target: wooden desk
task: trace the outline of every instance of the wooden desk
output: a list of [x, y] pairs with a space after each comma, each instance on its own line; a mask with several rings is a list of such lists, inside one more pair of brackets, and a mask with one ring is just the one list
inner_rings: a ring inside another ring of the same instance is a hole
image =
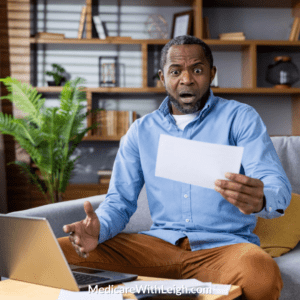
[[[8, 280], [0, 281], [0, 300], [41, 300], [39, 299], [47, 300], [57, 300], [60, 292], [60, 289], [49, 287], [33, 284], [23, 282], [14, 280]], [[199, 295], [199, 300], [231, 300], [236, 298], [241, 295], [241, 288], [238, 286], [232, 286], [228, 296], [220, 295]], [[143, 280], [147, 281], [154, 280], [162, 280], [157, 278], [140, 276], [137, 280]], [[128, 293], [123, 295], [124, 299], [136, 299], [133, 294]], [[101, 295], [99, 295], [99, 299], [101, 299]]]

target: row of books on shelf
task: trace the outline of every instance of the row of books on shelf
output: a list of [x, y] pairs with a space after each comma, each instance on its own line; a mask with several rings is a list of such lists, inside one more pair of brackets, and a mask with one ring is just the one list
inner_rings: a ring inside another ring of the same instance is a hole
[[[132, 40], [132, 38], [130, 37], [125, 37], [115, 36], [109, 37], [105, 25], [102, 21], [99, 15], [93, 15], [92, 18], [92, 28], [93, 36], [97, 38], [104, 39], [107, 41], [126, 40]], [[83, 6], [81, 11], [79, 24], [77, 37], [78, 39], [82, 39], [84, 37], [84, 33], [86, 28], [87, 16], [87, 7]], [[51, 39], [65, 39], [65, 34], [46, 32], [38, 32], [35, 36], [36, 38]]]
[[[107, 32], [101, 19], [99, 15], [93, 15], [92, 18], [92, 25], [95, 29], [97, 34], [100, 39], [106, 39], [107, 35]], [[79, 24], [78, 35], [78, 39], [79, 39], [83, 38], [83, 34], [85, 26], [86, 26], [87, 8], [86, 6], [83, 6], [81, 12], [80, 20]]]
[[99, 110], [93, 113], [93, 123], [97, 123], [97, 127], [92, 130], [92, 135], [105, 136], [124, 136], [132, 123], [136, 118], [136, 112], [132, 111], [127, 111], [107, 110], [109, 111], [103, 110]]

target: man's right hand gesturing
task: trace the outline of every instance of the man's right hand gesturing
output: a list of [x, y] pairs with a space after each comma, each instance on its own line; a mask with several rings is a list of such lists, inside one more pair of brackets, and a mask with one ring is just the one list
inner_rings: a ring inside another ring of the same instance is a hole
[[70, 233], [69, 238], [75, 250], [79, 256], [86, 258], [90, 252], [96, 248], [98, 244], [98, 242], [100, 231], [100, 223], [98, 218], [90, 202], [86, 201], [84, 204], [84, 209], [87, 217], [83, 220], [67, 225], [63, 227], [64, 232]]

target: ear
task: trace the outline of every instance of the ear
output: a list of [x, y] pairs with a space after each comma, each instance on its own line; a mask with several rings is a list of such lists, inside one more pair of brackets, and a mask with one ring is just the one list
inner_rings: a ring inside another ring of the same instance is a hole
[[212, 67], [210, 73], [211, 71], [210, 76], [210, 82], [211, 84], [214, 79], [216, 74], [216, 72], [217, 70], [215, 66]]
[[160, 78], [160, 79], [164, 86], [165, 86], [165, 81], [163, 71], [160, 69], [158, 72], [158, 74]]

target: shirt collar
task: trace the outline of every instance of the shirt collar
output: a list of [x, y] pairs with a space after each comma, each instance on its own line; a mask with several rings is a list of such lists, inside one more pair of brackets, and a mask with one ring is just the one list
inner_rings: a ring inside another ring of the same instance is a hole
[[[210, 90], [210, 95], [205, 105], [202, 110], [201, 109], [200, 115], [206, 111], [210, 111], [212, 107], [216, 104], [217, 100], [217, 97], [215, 97], [211, 89]], [[168, 95], [163, 101], [160, 106], [159, 109], [162, 113], [165, 116], [169, 114], [170, 114], [170, 103]]]

